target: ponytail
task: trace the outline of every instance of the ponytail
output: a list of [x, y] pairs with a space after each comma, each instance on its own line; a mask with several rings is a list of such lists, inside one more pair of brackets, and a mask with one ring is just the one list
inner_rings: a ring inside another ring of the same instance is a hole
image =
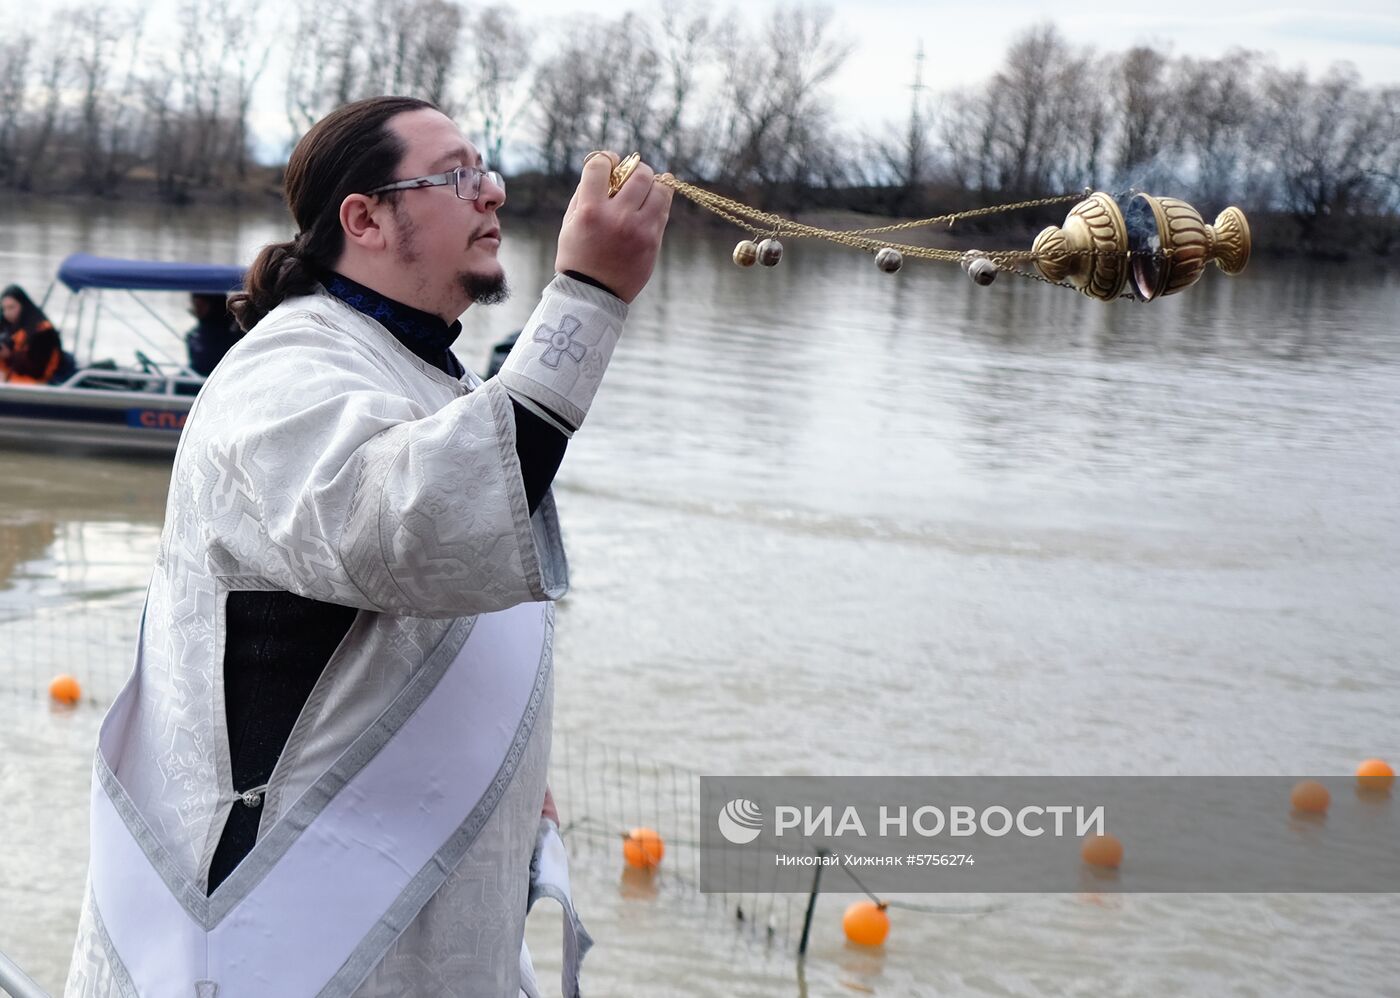
[[302, 237], [292, 241], [269, 244], [262, 249], [245, 275], [244, 289], [229, 297], [229, 308], [240, 328], [246, 332], [259, 322], [274, 308], [287, 298], [311, 293], [316, 283], [309, 262], [302, 255]]

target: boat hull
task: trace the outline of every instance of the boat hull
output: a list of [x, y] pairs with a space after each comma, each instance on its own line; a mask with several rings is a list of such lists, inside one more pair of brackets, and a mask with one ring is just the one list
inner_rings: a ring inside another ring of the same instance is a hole
[[[0, 441], [6, 446], [48, 450], [62, 450], [112, 454], [174, 455], [194, 395], [179, 395], [166, 391], [134, 391], [117, 388], [0, 385]], [[117, 384], [122, 378], [107, 378]]]

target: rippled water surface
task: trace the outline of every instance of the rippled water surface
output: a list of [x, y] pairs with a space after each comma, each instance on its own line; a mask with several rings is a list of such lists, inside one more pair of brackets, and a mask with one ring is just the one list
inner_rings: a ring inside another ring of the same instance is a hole
[[[574, 578], [559, 619], [556, 727], [634, 758], [702, 773], [800, 774], [1343, 773], [1371, 754], [1400, 760], [1400, 280], [1394, 267], [1259, 264], [1235, 281], [1212, 271], [1192, 293], [1148, 306], [1103, 305], [1022, 280], [974, 288], [956, 268], [911, 264], [893, 280], [848, 252], [794, 244], [776, 271], [739, 271], [728, 262], [729, 239], [676, 232], [629, 325], [587, 426], [573, 441], [556, 486]], [[822, 898], [805, 976], [781, 946], [769, 951], [732, 927], [732, 914], [676, 885], [631, 882], [608, 846], [577, 857], [579, 902], [599, 944], [584, 966], [589, 993], [626, 995], [843, 994], [1393, 994], [1400, 975], [1400, 904], [1394, 896], [1011, 896], [997, 900], [924, 897], [912, 901], [979, 908], [979, 914], [897, 912], [890, 943], [878, 954], [845, 947], [838, 923], [847, 895]], [[60, 987], [83, 884], [89, 758], [100, 712], [122, 679], [163, 515], [166, 465], [0, 451], [0, 791], [9, 810], [0, 835], [0, 945], [50, 988]], [[5, 278], [42, 290], [67, 252], [238, 262], [285, 229], [277, 216], [8, 207]], [[492, 341], [523, 323], [551, 269], [553, 232], [507, 228], [502, 253], [517, 292], [509, 304], [468, 314], [458, 354], [480, 367]], [[111, 295], [102, 349], [118, 357], [180, 346], [131, 300]], [[83, 677], [89, 697], [76, 711], [53, 710], [41, 693], [60, 667]], [[555, 925], [544, 915], [530, 936], [546, 967]], [[179, 300], [151, 305], [178, 330], [190, 324]], [[62, 321], [66, 295], [55, 291], [50, 314]]]

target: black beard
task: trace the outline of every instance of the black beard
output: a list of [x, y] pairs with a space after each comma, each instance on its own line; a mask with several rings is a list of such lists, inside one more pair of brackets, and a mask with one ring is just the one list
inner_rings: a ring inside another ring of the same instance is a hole
[[470, 298], [473, 304], [484, 305], [500, 304], [508, 300], [511, 293], [504, 273], [494, 275], [472, 274], [459, 274], [459, 282], [462, 289]]

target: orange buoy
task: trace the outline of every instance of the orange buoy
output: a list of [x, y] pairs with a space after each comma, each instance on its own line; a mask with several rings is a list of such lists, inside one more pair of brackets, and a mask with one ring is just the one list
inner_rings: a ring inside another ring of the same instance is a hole
[[886, 912], [887, 904], [865, 900], [853, 903], [845, 911], [842, 923], [846, 938], [853, 943], [868, 946], [879, 946], [883, 944], [889, 932], [890, 920]]
[[1321, 814], [1325, 813], [1330, 803], [1330, 793], [1324, 785], [1317, 781], [1309, 779], [1299, 782], [1292, 790], [1290, 799], [1294, 811], [1310, 814]]
[[1120, 865], [1125, 851], [1121, 842], [1116, 836], [1109, 834], [1087, 836], [1081, 850], [1081, 856], [1084, 862], [1096, 866], [1117, 869]]
[[60, 674], [51, 681], [49, 688], [50, 695], [54, 700], [67, 705], [73, 705], [77, 703], [82, 695], [80, 685], [74, 677], [66, 674]]
[[1390, 765], [1383, 760], [1376, 758], [1364, 760], [1357, 768], [1356, 774], [1360, 788], [1364, 790], [1381, 793], [1389, 792], [1394, 782], [1394, 771]]
[[658, 832], [653, 829], [645, 827], [638, 827], [632, 829], [624, 839], [623, 846], [624, 858], [629, 866], [641, 868], [653, 868], [659, 865], [664, 855], [664, 843]]

